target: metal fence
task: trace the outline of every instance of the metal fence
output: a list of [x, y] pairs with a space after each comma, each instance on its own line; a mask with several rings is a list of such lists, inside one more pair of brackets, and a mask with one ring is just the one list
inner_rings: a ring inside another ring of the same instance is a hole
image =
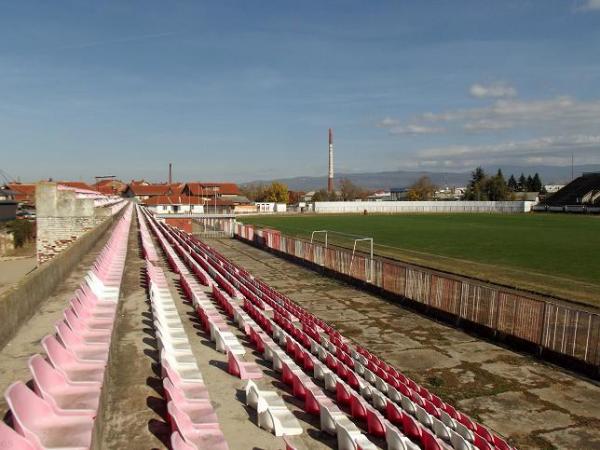
[[[502, 334], [537, 346], [541, 352], [548, 350], [584, 363], [592, 368], [597, 376], [600, 365], [600, 315], [550, 298], [544, 298], [476, 280], [456, 276], [377, 257], [371, 262], [369, 257], [362, 254], [353, 255], [350, 250], [330, 246], [326, 248], [321, 244], [282, 235], [278, 230], [264, 229], [255, 230], [252, 226], [237, 224], [235, 234], [243, 239], [279, 252], [287, 254], [360, 281], [367, 282], [386, 291], [454, 316], [458, 320], [465, 320]], [[368, 276], [373, 264], [373, 279]]]

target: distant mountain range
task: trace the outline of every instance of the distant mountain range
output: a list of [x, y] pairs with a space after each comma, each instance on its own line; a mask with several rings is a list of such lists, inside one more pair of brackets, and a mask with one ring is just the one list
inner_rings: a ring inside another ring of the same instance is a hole
[[[355, 173], [336, 173], [336, 180], [347, 178], [357, 185], [373, 190], [378, 189], [400, 188], [409, 186], [422, 176], [428, 176], [437, 186], [466, 186], [471, 176], [471, 172], [440, 172], [418, 171], [397, 171]], [[564, 184], [571, 180], [571, 167], [543, 166], [533, 166], [529, 167], [519, 166], [502, 166], [502, 170], [506, 179], [513, 173], [517, 179], [522, 172], [526, 175], [538, 172], [544, 184]], [[242, 184], [261, 183], [269, 183], [273, 181], [279, 181], [285, 183], [290, 190], [305, 191], [317, 190], [326, 187], [328, 179], [324, 176], [319, 177], [297, 177], [266, 180], [260, 180]], [[585, 172], [600, 172], [600, 165], [580, 165], [574, 167], [575, 178]], [[483, 167], [487, 173], [496, 173], [499, 167]]]

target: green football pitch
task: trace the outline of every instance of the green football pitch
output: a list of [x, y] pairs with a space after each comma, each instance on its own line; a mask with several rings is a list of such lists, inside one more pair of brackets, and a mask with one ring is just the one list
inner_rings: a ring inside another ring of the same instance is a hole
[[312, 230], [330, 230], [329, 241], [337, 245], [352, 246], [354, 238], [337, 233], [374, 237], [376, 254], [501, 283], [592, 303], [600, 302], [600, 217], [556, 214], [404, 214], [400, 215], [324, 215], [256, 216], [239, 218], [243, 223], [279, 229], [285, 234], [310, 238]]

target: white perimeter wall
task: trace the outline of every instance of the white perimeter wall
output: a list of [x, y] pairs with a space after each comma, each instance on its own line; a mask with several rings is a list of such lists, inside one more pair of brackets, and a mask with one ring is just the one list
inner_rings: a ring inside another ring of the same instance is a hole
[[533, 202], [527, 201], [505, 201], [501, 202], [491, 201], [387, 201], [381, 202], [359, 201], [357, 202], [316, 202], [314, 209], [316, 213], [361, 213], [365, 211], [372, 213], [456, 213], [460, 212], [469, 213], [479, 212], [496, 213], [519, 213], [530, 212]]

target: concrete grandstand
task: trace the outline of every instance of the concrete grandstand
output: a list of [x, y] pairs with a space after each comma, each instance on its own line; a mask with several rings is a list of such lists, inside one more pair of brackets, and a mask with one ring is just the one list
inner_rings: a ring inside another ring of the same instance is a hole
[[[0, 311], [16, 325], [2, 336], [0, 387], [7, 393], [0, 405], [7, 425], [0, 424], [0, 443], [11, 448], [321, 449], [483, 449], [544, 448], [549, 444], [567, 448], [592, 448], [600, 439], [592, 424], [600, 419], [592, 405], [600, 400], [600, 388], [561, 371], [479, 340], [326, 277], [316, 275], [235, 239], [205, 242], [162, 221], [146, 208], [125, 204], [50, 260], [40, 270], [47, 278], [71, 261], [74, 269], [50, 281], [28, 278], [1, 298], [0, 304], [14, 307]], [[48, 293], [37, 294], [35, 288], [44, 281]]]

